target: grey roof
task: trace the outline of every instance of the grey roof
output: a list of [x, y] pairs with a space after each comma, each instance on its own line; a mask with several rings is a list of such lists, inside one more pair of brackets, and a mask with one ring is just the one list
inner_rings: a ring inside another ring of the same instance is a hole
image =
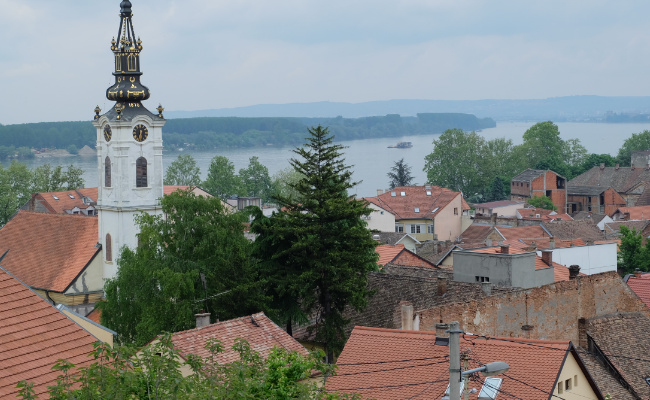
[[559, 221], [549, 224], [543, 223], [542, 225], [554, 238], [562, 240], [581, 239], [585, 242], [591, 240], [591, 241], [604, 240], [606, 239], [605, 235], [600, 230], [594, 221], [588, 220], [575, 220], [573, 221]]
[[580, 186], [572, 185], [570, 182], [567, 186], [567, 195], [580, 195], [595, 196], [599, 195], [603, 192], [609, 188], [609, 186], [605, 187], [601, 186]]
[[607, 167], [601, 168], [596, 166], [573, 179], [568, 182], [568, 187], [583, 186], [598, 186], [606, 188], [611, 187], [619, 193], [625, 192], [643, 182], [650, 182], [650, 171], [644, 168], [620, 167]]
[[543, 170], [526, 169], [526, 170], [522, 172], [513, 178], [512, 177], [512, 181], [519, 181], [530, 182], [541, 175], [542, 175], [547, 171]]
[[613, 233], [618, 234], [620, 231], [620, 227], [624, 225], [630, 229], [636, 230], [639, 234], [645, 229], [648, 224], [648, 220], [637, 220], [633, 221], [619, 221], [607, 223], [605, 225], [605, 234], [611, 234]]
[[581, 211], [576, 213], [571, 217], [575, 220], [590, 220], [597, 224], [604, 218], [608, 215], [604, 214], [596, 214], [585, 211]]
[[377, 232], [372, 234], [375, 236], [379, 236], [379, 241], [384, 244], [395, 245], [400, 241], [406, 236], [410, 237], [412, 239], [417, 243], [419, 243], [419, 241], [413, 237], [408, 234], [403, 233], [391, 232]]

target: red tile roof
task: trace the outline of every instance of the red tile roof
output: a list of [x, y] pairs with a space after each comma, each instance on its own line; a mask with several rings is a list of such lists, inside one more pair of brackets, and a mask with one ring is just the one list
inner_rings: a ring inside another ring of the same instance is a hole
[[507, 240], [524, 239], [549, 238], [550, 236], [548, 232], [544, 230], [543, 226], [537, 225], [532, 226], [510, 227], [499, 226], [494, 228]]
[[[410, 187], [397, 187], [378, 196], [364, 198], [368, 201], [390, 212], [395, 216], [396, 220], [407, 219], [426, 219], [433, 218], [446, 206], [459, 195], [462, 201], [462, 194], [448, 189], [435, 186], [431, 186], [428, 190], [426, 186], [412, 186]], [[461, 202], [461, 208], [465, 209], [466, 205]], [[417, 208], [419, 212], [414, 211]]]
[[94, 361], [88, 356], [93, 350], [93, 344], [96, 339], [19, 281], [0, 267], [0, 399], [17, 398], [16, 384], [22, 380], [33, 383], [36, 394], [42, 397], [47, 390], [47, 386], [53, 385], [60, 372], [52, 370], [53, 365], [60, 359], [66, 359], [77, 366], [84, 366]]
[[632, 275], [628, 278], [627, 283], [628, 285], [645, 304], [650, 308], [650, 274], [643, 274], [638, 277]]
[[84, 269], [100, 251], [96, 246], [98, 239], [98, 219], [79, 215], [62, 215], [21, 211], [0, 230], [0, 253], [10, 250], [2, 264], [7, 270], [31, 287], [59, 292], [64, 292], [74, 281]]
[[375, 247], [375, 251], [379, 256], [378, 264], [383, 266], [389, 263], [394, 260], [401, 251], [405, 249], [404, 244], [399, 244], [394, 246], [392, 245], [380, 245]]
[[216, 362], [222, 364], [239, 361], [239, 353], [232, 349], [236, 339], [241, 338], [247, 340], [253, 350], [266, 357], [274, 347], [284, 348], [291, 351], [296, 351], [304, 355], [308, 354], [307, 350], [294, 339], [261, 312], [253, 315], [216, 323], [206, 326], [172, 334], [172, 342], [174, 347], [184, 358], [189, 354], [205, 357], [211, 355], [205, 347], [208, 339], [219, 339], [224, 347], [224, 351], [216, 356]]
[[[408, 331], [362, 327], [356, 326], [338, 360], [338, 375], [328, 379], [326, 387], [329, 392], [359, 393], [364, 398], [373, 398], [378, 400], [401, 399], [441, 399], [449, 381], [449, 347], [435, 344], [436, 332]], [[504, 361], [510, 365], [510, 369], [505, 375], [497, 376], [503, 380], [500, 390], [503, 394], [510, 393], [522, 399], [546, 399], [554, 389], [557, 376], [563, 365], [565, 356], [571, 348], [569, 341], [545, 341], [507, 338], [503, 340], [466, 336], [461, 341], [461, 352], [467, 352], [470, 358], [469, 368], [475, 368], [489, 361]], [[482, 383], [470, 381], [471, 387], [479, 390], [469, 396], [470, 400], [477, 400]]]
[[40, 203], [44, 207], [52, 213], [63, 214], [68, 214], [68, 212], [76, 207], [82, 210], [88, 208], [91, 204], [84, 204], [83, 197], [88, 197], [93, 202], [97, 201], [98, 192], [97, 188], [88, 188], [86, 189], [81, 189], [56, 192], [46, 192], [33, 194], [34, 199]]

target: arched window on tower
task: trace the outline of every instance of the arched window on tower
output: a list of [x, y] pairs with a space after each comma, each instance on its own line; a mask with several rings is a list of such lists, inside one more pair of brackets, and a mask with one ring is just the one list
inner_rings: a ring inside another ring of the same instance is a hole
[[106, 234], [105, 245], [104, 252], [105, 250], [105, 260], [108, 262], [112, 262], [112, 239], [110, 234]]
[[137, 71], [137, 59], [135, 55], [131, 54], [127, 57], [128, 69], [128, 71]]
[[136, 160], [136, 187], [147, 187], [147, 160], [143, 157], [141, 157]]
[[107, 187], [112, 187], [112, 181], [111, 176], [112, 178], [111, 169], [111, 161], [108, 155], [105, 159], [105, 175], [104, 186]]

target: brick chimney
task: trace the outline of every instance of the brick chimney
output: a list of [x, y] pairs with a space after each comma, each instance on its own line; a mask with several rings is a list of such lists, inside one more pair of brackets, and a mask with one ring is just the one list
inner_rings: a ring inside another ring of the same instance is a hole
[[497, 219], [497, 213], [493, 213], [492, 212], [490, 221], [491, 225], [496, 225]]
[[578, 344], [581, 348], [586, 349], [588, 348], [588, 341], [586, 329], [586, 319], [584, 318], [579, 318], [578, 321]]
[[414, 318], [414, 308], [411, 302], [405, 301], [400, 301], [401, 313], [401, 330], [414, 330], [413, 324]]
[[642, 274], [642, 273], [639, 268], [636, 268], [634, 272], [634, 276], [637, 278], [641, 278]]
[[447, 291], [448, 282], [448, 278], [445, 276], [438, 276], [437, 281], [437, 295], [440, 296], [444, 295]]
[[552, 266], [552, 255], [553, 251], [551, 250], [543, 250], [541, 251], [542, 255], [541, 254], [542, 259], [547, 265]]
[[383, 194], [384, 192], [384, 190], [382, 189], [377, 189], [377, 196], [379, 196]]
[[502, 244], [500, 247], [500, 253], [503, 254], [509, 254], [509, 249], [510, 245], [506, 244]]
[[446, 331], [449, 329], [449, 325], [445, 323], [438, 323], [435, 325], [436, 337], [449, 337], [449, 335]]
[[569, 268], [569, 279], [571, 280], [576, 279], [579, 275], [580, 270], [580, 266], [578, 265], [571, 265]]
[[210, 318], [211, 314], [209, 313], [205, 313], [201, 312], [203, 313], [195, 314], [196, 322], [196, 327], [199, 328], [209, 325], [210, 325]]
[[605, 163], [600, 163], [600, 169], [603, 170], [604, 170], [605, 166]]

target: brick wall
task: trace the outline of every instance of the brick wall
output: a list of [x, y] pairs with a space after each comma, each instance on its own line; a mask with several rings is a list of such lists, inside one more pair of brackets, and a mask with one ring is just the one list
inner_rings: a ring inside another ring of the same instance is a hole
[[519, 337], [548, 340], [570, 340], [578, 344], [578, 320], [619, 312], [641, 312], [650, 316], [650, 311], [621, 279], [615, 271], [588, 276], [580, 276], [577, 280], [566, 281], [531, 289], [494, 295], [480, 299], [433, 307], [420, 312], [420, 330], [435, 331], [435, 323], [459, 321], [461, 328], [469, 332], [488, 336]]
[[418, 266], [423, 267], [427, 266], [433, 268], [437, 268], [435, 265], [408, 251], [402, 251], [395, 260], [392, 261], [393, 264], [399, 265]]

